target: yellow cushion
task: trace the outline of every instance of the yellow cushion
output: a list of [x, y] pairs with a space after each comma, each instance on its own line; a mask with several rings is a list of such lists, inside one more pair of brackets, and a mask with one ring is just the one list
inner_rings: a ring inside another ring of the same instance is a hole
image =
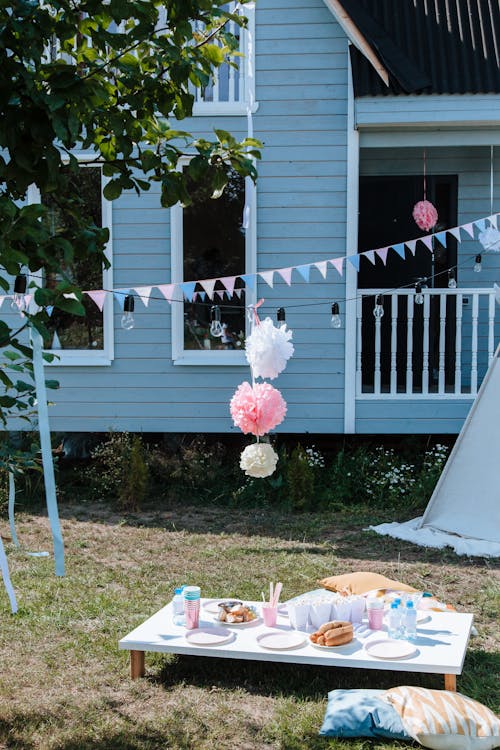
[[492, 750], [500, 747], [500, 721], [491, 710], [474, 700], [458, 693], [415, 687], [402, 686], [391, 689], [382, 694], [381, 698], [392, 705], [399, 715], [408, 734], [425, 747], [434, 750]]
[[407, 592], [415, 592], [415, 589], [400, 582], [387, 578], [380, 574], [369, 572], [356, 572], [325, 578], [318, 581], [319, 585], [331, 591], [338, 592], [345, 592], [355, 595], [360, 595], [378, 589], [388, 589]]

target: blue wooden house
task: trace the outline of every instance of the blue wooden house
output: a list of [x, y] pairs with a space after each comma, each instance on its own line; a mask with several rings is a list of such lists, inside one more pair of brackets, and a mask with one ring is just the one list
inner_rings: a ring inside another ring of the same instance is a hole
[[[61, 314], [55, 318], [52, 346], [59, 357], [50, 374], [61, 382], [50, 413], [52, 430], [237, 433], [227, 407], [235, 388], [250, 376], [243, 349], [248, 325], [245, 306], [264, 297], [259, 314], [275, 318], [277, 308], [284, 308], [287, 324], [293, 331], [294, 355], [276, 382], [289, 406], [281, 433], [458, 433], [500, 339], [499, 315], [492, 286], [500, 279], [500, 254], [485, 252], [477, 236], [489, 223], [473, 223], [500, 210], [500, 15], [499, 3], [473, 0], [258, 0], [255, 9], [245, 8], [250, 23], [239, 39], [245, 57], [239, 71], [224, 68], [201, 95], [186, 129], [209, 137], [217, 127], [243, 138], [250, 131], [265, 144], [256, 188], [235, 176], [218, 202], [201, 193], [191, 208], [161, 209], [158, 193], [126, 194], [111, 205], [100, 200], [101, 174], [95, 167], [86, 169], [79, 189], [86, 191], [93, 216], [111, 229], [109, 271], [81, 269], [83, 289], [126, 289], [135, 297], [134, 328], [121, 327], [122, 309], [112, 295], [90, 303], [87, 322], [78, 324]], [[410, 243], [424, 234], [412, 219], [412, 206], [424, 196], [424, 171], [426, 196], [436, 207], [440, 218], [428, 243]], [[223, 337], [210, 334], [210, 305], [220, 306]], [[338, 304], [342, 327], [331, 327], [332, 303]], [[201, 280], [184, 295], [177, 284]], [[352, 261], [332, 262], [359, 253], [358, 270]], [[373, 315], [376, 304], [383, 308], [383, 317]], [[368, 251], [386, 247], [386, 256]]]

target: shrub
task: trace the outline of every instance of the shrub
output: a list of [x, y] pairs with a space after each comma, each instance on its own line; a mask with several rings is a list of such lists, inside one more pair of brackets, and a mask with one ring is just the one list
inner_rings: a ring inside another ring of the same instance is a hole
[[311, 458], [303, 447], [299, 444], [292, 451], [286, 470], [286, 479], [288, 494], [288, 501], [292, 510], [298, 511], [302, 511], [313, 508], [314, 503], [314, 470], [313, 466], [310, 462]]
[[144, 500], [148, 490], [149, 474], [145, 449], [141, 438], [137, 435], [133, 436], [128, 433], [111, 433], [106, 441], [91, 451], [91, 463], [85, 468], [84, 473], [90, 482], [95, 499], [104, 500], [113, 499], [125, 510], [137, 510]]

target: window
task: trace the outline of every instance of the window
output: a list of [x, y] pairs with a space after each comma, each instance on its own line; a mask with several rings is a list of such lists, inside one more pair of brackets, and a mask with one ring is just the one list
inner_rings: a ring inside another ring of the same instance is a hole
[[[49, 328], [51, 335], [48, 350], [57, 354], [54, 365], [95, 365], [109, 364], [113, 358], [113, 304], [112, 295], [108, 294], [101, 312], [98, 307], [87, 295], [83, 296], [82, 302], [86, 311], [86, 317], [76, 316], [55, 308], [50, 318]], [[106, 255], [111, 261], [111, 204], [102, 197], [103, 180], [101, 168], [97, 166], [87, 166], [83, 165], [79, 172], [71, 177], [71, 188], [84, 198], [84, 209], [89, 220], [98, 226], [107, 227], [110, 232], [110, 240], [106, 249]], [[98, 258], [89, 257], [83, 261], [76, 260], [72, 266], [64, 268], [64, 274], [83, 290], [113, 289], [111, 269], [104, 270]], [[38, 189], [31, 187], [28, 198], [31, 203], [41, 202], [49, 208], [49, 220], [54, 233], [60, 231], [70, 219], [63, 214], [49, 196], [40, 196]], [[57, 275], [49, 274], [43, 282], [48, 286], [55, 285], [58, 280]]]
[[[172, 305], [173, 357], [177, 364], [245, 364], [243, 353], [246, 330], [245, 306], [254, 301], [252, 290], [246, 287], [241, 275], [255, 272], [255, 253], [254, 188], [233, 170], [228, 184], [220, 198], [212, 199], [208, 190], [201, 185], [191, 206], [184, 208], [177, 204], [172, 210], [172, 278], [174, 282], [209, 279], [230, 278], [229, 283], [216, 282], [212, 294], [208, 297], [206, 287], [199, 283], [195, 286], [193, 300]], [[212, 304], [220, 307], [223, 336], [215, 337], [210, 334], [210, 316]], [[242, 228], [245, 202], [251, 207], [249, 229]], [[252, 193], [246, 198], [246, 190]]]

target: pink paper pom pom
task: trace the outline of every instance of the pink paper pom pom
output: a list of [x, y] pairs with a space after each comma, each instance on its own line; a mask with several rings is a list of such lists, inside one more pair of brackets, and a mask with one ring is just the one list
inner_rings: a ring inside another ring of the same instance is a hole
[[412, 214], [417, 225], [421, 230], [428, 231], [434, 227], [438, 220], [438, 214], [436, 209], [433, 204], [426, 200], [422, 200], [415, 204]]
[[244, 434], [250, 433], [256, 436], [263, 436], [283, 421], [287, 410], [286, 404], [280, 392], [268, 383], [256, 383], [253, 387], [247, 382], [243, 382], [237, 389], [230, 402], [230, 411], [235, 425], [239, 427]]
[[436, 209], [433, 204], [426, 200], [417, 202], [413, 209], [413, 217], [418, 227], [424, 231], [428, 231], [434, 227], [438, 220], [438, 214]]

